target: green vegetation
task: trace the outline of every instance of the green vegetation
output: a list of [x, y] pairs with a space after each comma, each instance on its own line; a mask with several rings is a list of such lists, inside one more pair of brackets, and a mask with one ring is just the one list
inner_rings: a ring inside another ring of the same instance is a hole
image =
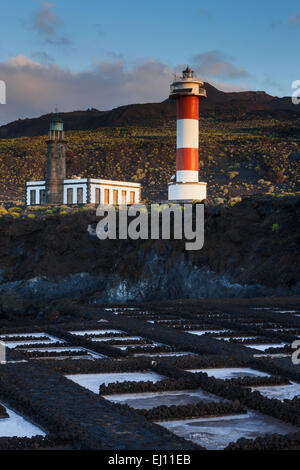
[[275, 223], [272, 225], [272, 232], [277, 232], [278, 231], [280, 227], [279, 224]]

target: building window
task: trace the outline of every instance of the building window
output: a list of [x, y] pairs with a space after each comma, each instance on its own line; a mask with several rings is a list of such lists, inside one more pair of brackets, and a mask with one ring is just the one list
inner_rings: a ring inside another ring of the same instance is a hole
[[30, 205], [35, 205], [36, 203], [36, 190], [30, 190]]
[[73, 204], [73, 190], [72, 188], [68, 188], [67, 191], [67, 204]]
[[46, 195], [45, 190], [40, 190], [40, 204], [44, 204], [46, 201]]
[[116, 205], [118, 204], [118, 190], [114, 190], [113, 193], [113, 204]]
[[123, 205], [127, 204], [127, 193], [126, 191], [122, 191], [122, 204], [125, 204]]
[[135, 193], [136, 192], [132, 191], [130, 193], [130, 204], [135, 204]]
[[95, 191], [95, 202], [96, 204], [100, 204], [101, 200], [101, 192], [100, 188], [96, 188]]
[[104, 202], [105, 204], [109, 204], [109, 189], [105, 189], [104, 192]]
[[83, 204], [83, 188], [77, 188], [77, 204]]

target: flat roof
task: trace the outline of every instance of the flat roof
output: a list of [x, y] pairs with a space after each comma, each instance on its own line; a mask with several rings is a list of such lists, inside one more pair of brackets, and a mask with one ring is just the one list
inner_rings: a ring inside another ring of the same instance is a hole
[[[73, 184], [84, 184], [88, 183], [105, 185], [124, 186], [139, 188], [141, 185], [140, 183], [112, 180], [98, 179], [90, 178], [86, 178], [82, 179], [78, 178], [79, 179], [65, 179], [64, 181], [64, 185]], [[46, 181], [33, 181], [29, 182], [26, 182], [26, 186], [41, 186], [46, 184]]]

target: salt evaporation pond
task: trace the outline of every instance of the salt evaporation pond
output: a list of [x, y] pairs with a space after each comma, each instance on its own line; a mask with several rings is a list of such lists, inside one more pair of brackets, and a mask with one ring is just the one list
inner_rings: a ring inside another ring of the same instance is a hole
[[123, 394], [107, 396], [104, 395], [105, 398], [115, 403], [126, 404], [135, 409], [149, 409], [163, 405], [167, 406], [171, 406], [173, 405], [178, 406], [198, 403], [200, 401], [208, 403], [213, 402], [220, 402], [224, 400], [212, 394], [201, 389], [195, 390], [174, 391], [130, 394]]
[[[28, 352], [34, 352], [49, 353], [54, 352], [58, 354], [54, 356], [48, 355], [50, 356], [36, 356], [35, 359], [46, 359], [48, 358], [53, 359], [57, 359], [61, 358], [66, 359], [66, 358], [71, 359], [78, 358], [83, 359], [88, 356], [92, 358], [100, 359], [108, 357], [99, 353], [94, 352], [82, 347], [75, 347], [69, 346], [71, 347], [56, 347], [50, 348], [52, 347], [40, 348], [29, 348], [25, 350]], [[59, 356], [59, 353], [65, 353], [68, 352], [72, 353], [72, 355], [67, 355], [67, 356], [63, 355]], [[77, 355], [75, 354], [83, 351], [86, 352], [86, 355]]]
[[239, 438], [254, 439], [267, 433], [272, 434], [276, 433], [284, 435], [290, 433], [299, 431], [298, 428], [280, 421], [274, 418], [269, 417], [249, 410], [247, 414], [208, 418], [195, 418], [191, 419], [161, 422], [156, 423], [166, 428], [177, 435], [204, 447], [210, 450], [222, 450], [231, 442], [236, 442]]
[[134, 354], [134, 357], [146, 356], [149, 357], [173, 357], [192, 356], [197, 357], [198, 355], [199, 354], [188, 352], [178, 352], [174, 351], [176, 352], [172, 352], [154, 353], [150, 353], [152, 354], [146, 353], [140, 353]]
[[298, 312], [297, 310], [281, 310], [276, 313], [283, 313], [294, 314]]
[[151, 381], [155, 383], [166, 378], [154, 372], [148, 371], [144, 372], [138, 372], [116, 373], [106, 373], [86, 374], [66, 375], [67, 378], [97, 394], [99, 393], [99, 386], [102, 384], [109, 385], [107, 384], [113, 383], [130, 381], [134, 382], [147, 381]]
[[222, 380], [235, 378], [252, 377], [269, 377], [270, 375], [264, 372], [259, 371], [249, 368], [213, 368], [211, 369], [197, 369], [187, 370], [188, 372], [197, 373], [207, 373], [209, 377], [214, 377], [218, 379], [224, 379]]
[[0, 404], [6, 408], [9, 418], [0, 419], [0, 437], [26, 437], [30, 438], [37, 435], [45, 436], [45, 432], [44, 432], [38, 427], [25, 419], [25, 418], [8, 408], [4, 403], [0, 402]]
[[203, 335], [207, 333], [209, 333], [214, 334], [231, 332], [231, 330], [224, 329], [222, 330], [202, 330], [186, 331], [190, 334], [196, 335], [199, 336]]
[[35, 337], [37, 338], [47, 336], [45, 337], [51, 338], [55, 338], [43, 332], [38, 332], [40, 333], [20, 333], [4, 334], [0, 335], [0, 338], [3, 338], [8, 337], [6, 338], [13, 337], [20, 337], [22, 338]]
[[244, 344], [244, 346], [249, 348], [258, 350], [263, 351], [265, 351], [270, 348], [282, 348], [288, 345], [284, 342], [281, 343], [265, 344]]
[[[18, 337], [25, 338], [17, 341], [12, 340], [12, 341], [5, 339], [4, 343], [9, 349], [18, 347], [24, 345], [33, 346], [36, 344], [41, 344], [50, 345], [54, 343], [65, 343], [65, 341], [57, 338], [55, 336], [49, 335], [45, 333], [22, 333], [24, 334], [14, 333], [16, 334], [0, 335], [0, 340], [4, 338], [14, 338]], [[37, 339], [26, 339], [31, 337]], [[46, 337], [48, 339], [38, 339]]]
[[125, 351], [129, 348], [136, 348], [138, 347], [142, 349], [149, 348], [154, 348], [160, 346], [165, 346], [160, 343], [131, 343], [133, 344], [123, 345], [117, 344], [111, 345], [114, 347], [121, 350]]
[[228, 342], [231, 340], [243, 341], [244, 340], [252, 340], [257, 339], [256, 335], [255, 337], [248, 336], [246, 337], [218, 337], [214, 337], [214, 339], [219, 340], [227, 341]]
[[281, 401], [288, 399], [292, 400], [295, 396], [300, 396], [300, 384], [293, 382], [292, 381], [290, 385], [276, 386], [272, 386], [254, 387], [251, 389], [254, 390], [259, 391], [262, 395], [268, 398], [273, 398], [277, 399]]
[[120, 330], [114, 329], [98, 329], [96, 330], [87, 330], [73, 331], [69, 331], [71, 334], [80, 336], [89, 335], [104, 335], [108, 333], [124, 334], [125, 332]]
[[96, 338], [92, 338], [90, 339], [94, 342], [107, 342], [113, 340], [117, 342], [121, 342], [130, 340], [131, 341], [136, 341], [143, 340], [144, 338], [136, 336], [126, 336], [122, 337], [114, 337]]

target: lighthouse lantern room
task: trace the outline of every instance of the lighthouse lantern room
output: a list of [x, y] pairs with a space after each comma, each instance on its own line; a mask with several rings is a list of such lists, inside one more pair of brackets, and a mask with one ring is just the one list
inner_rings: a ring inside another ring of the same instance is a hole
[[207, 98], [206, 91], [203, 87], [204, 83], [198, 79], [194, 77], [194, 72], [188, 67], [182, 72], [182, 76], [176, 77], [174, 81], [171, 85], [170, 95], [170, 99], [175, 99], [177, 106], [177, 141], [176, 164], [176, 175], [175, 180], [169, 183], [168, 197], [170, 201], [201, 201], [206, 199], [206, 182], [199, 182], [199, 101]]

